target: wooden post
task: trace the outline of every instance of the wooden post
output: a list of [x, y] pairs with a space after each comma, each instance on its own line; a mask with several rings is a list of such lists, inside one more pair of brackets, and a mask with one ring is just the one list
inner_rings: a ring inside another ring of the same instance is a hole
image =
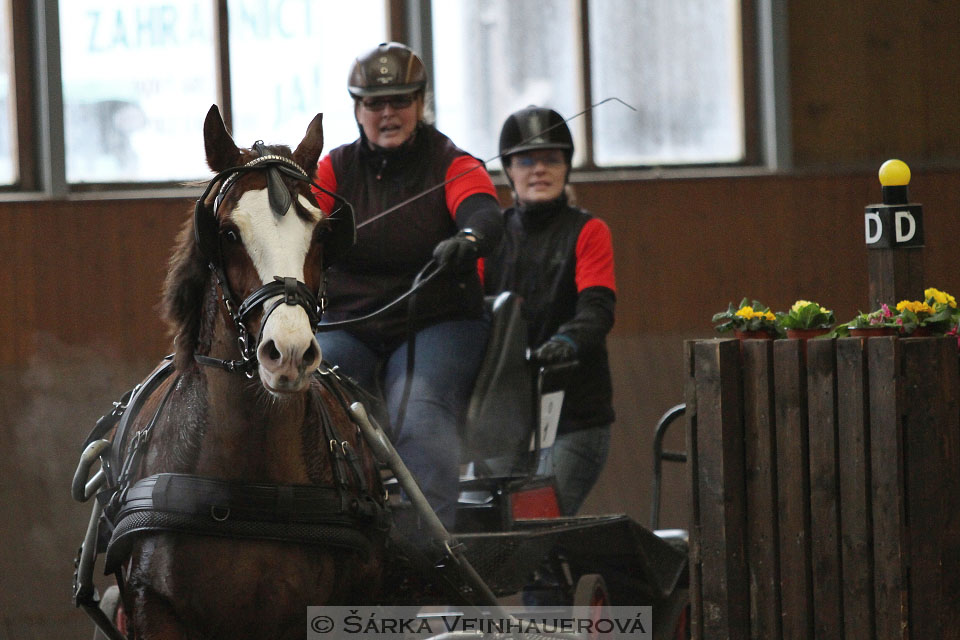
[[884, 640], [905, 640], [910, 637], [907, 583], [908, 568], [906, 550], [903, 545], [906, 536], [903, 447], [901, 421], [904, 410], [899, 348], [901, 340], [894, 338], [872, 338], [867, 341], [868, 360], [870, 364], [869, 393], [870, 435], [874, 545], [876, 634], [878, 638]]
[[689, 487], [691, 487], [691, 519], [689, 529], [689, 539], [688, 560], [689, 564], [690, 626], [692, 640], [703, 640], [703, 632], [700, 535], [699, 482], [699, 460], [697, 456], [697, 388], [696, 381], [695, 348], [696, 341], [688, 340], [684, 346], [684, 362], [686, 377], [684, 394], [685, 398], [686, 445], [687, 457], [686, 468], [689, 474]]
[[810, 513], [811, 553], [814, 603], [814, 637], [819, 639], [836, 638], [843, 627], [843, 611], [841, 587], [841, 553], [840, 540], [838, 432], [837, 427], [837, 383], [834, 344], [832, 340], [807, 340], [808, 437], [809, 441]]
[[924, 273], [923, 252], [918, 249], [891, 249], [876, 249], [868, 251], [869, 305], [871, 310], [879, 309], [884, 302], [892, 307], [901, 300], [915, 300], [922, 296], [924, 289]]
[[783, 640], [808, 640], [813, 637], [813, 608], [810, 526], [809, 442], [808, 438], [806, 381], [802, 342], [797, 340], [779, 340], [774, 342], [774, 357], [777, 467], [782, 624]]
[[779, 555], [779, 547], [775, 420], [774, 415], [774, 385], [772, 340], [751, 340], [743, 343], [743, 377], [746, 483], [747, 512], [747, 562], [750, 579], [750, 639], [755, 640], [774, 640], [781, 638], [781, 621]]
[[868, 365], [865, 350], [866, 338], [846, 338], [837, 340], [837, 379], [843, 382], [838, 385], [838, 458], [841, 462], [839, 470], [839, 490], [841, 510], [841, 549], [842, 553], [844, 632], [842, 637], [846, 640], [876, 640], [875, 621], [873, 567], [873, 532], [871, 502], [870, 448], [868, 392]]
[[696, 437], [698, 476], [699, 545], [702, 610], [702, 639], [747, 638], [749, 633], [749, 591], [745, 552], [746, 522], [744, 463], [744, 441], [740, 370], [740, 342], [736, 340], [716, 340], [695, 343], [695, 370], [697, 406], [711, 408], [697, 414]]
[[883, 203], [868, 205], [865, 210], [865, 228], [868, 251], [869, 303], [871, 309], [878, 309], [884, 302], [892, 306], [903, 299], [916, 300], [924, 291], [923, 254], [924, 239], [922, 205], [908, 203], [907, 187], [910, 179], [910, 171], [906, 164], [898, 160], [889, 160], [880, 167], [879, 176], [882, 187]]

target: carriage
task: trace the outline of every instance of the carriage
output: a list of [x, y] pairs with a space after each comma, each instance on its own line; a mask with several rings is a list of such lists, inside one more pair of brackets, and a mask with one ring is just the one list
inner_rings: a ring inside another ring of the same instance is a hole
[[[313, 334], [320, 328], [323, 269], [351, 244], [355, 229], [349, 204], [344, 202], [326, 219], [310, 202], [311, 177], [301, 168], [315, 166], [323, 143], [319, 115], [296, 150], [255, 144], [251, 150], [237, 148], [214, 106], [203, 125], [208, 163], [216, 172], [180, 235], [165, 289], [165, 313], [175, 328], [177, 350], [98, 422], [85, 444], [71, 490], [77, 500], [96, 499], [76, 563], [74, 598], [110, 640], [126, 639], [127, 627], [99, 597], [93, 583], [94, 566], [103, 552], [105, 572], [117, 576], [126, 615], [138, 638], [231, 637], [304, 637], [307, 605], [434, 604], [500, 608], [502, 599], [527, 587], [542, 588], [532, 577], [541, 569], [555, 577], [546, 587], [561, 605], [653, 605], [659, 637], [674, 637], [685, 603], [686, 554], [683, 540], [659, 536], [621, 515], [560, 518], [549, 478], [535, 476], [536, 455], [544, 442], [542, 398], [562, 387], [562, 372], [532, 365], [527, 356], [519, 299], [507, 293], [489, 301], [493, 333], [470, 404], [463, 438], [468, 456], [482, 472], [463, 481], [455, 531], [449, 533], [437, 519], [374, 417], [374, 401], [335, 368], [322, 364]], [[505, 475], [492, 472], [491, 459], [527, 460]]]

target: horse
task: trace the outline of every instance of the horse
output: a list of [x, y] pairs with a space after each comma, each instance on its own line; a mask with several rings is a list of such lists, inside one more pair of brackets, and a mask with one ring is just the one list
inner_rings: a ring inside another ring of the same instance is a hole
[[376, 462], [348, 412], [350, 385], [324, 365], [315, 335], [321, 314], [325, 266], [353, 242], [353, 214], [344, 202], [342, 218], [322, 213], [311, 191], [312, 173], [323, 147], [322, 114], [317, 114], [294, 151], [283, 145], [239, 148], [229, 134], [215, 105], [203, 121], [207, 165], [215, 174], [179, 233], [163, 289], [161, 308], [174, 336], [175, 354], [131, 397], [128, 424], [121, 421], [114, 436], [113, 489], [104, 512], [111, 532], [105, 570], [117, 574], [128, 633], [139, 640], [305, 638], [307, 606], [374, 604], [381, 587], [386, 539], [384, 498]]

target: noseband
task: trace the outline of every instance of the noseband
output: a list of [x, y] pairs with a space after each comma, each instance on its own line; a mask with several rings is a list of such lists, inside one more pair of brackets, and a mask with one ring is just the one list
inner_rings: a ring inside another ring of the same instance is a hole
[[[224, 305], [231, 317], [238, 332], [239, 360], [226, 360], [198, 354], [193, 357], [201, 365], [214, 366], [233, 372], [241, 372], [250, 378], [254, 377], [257, 365], [256, 353], [263, 336], [263, 330], [271, 314], [282, 305], [299, 306], [305, 310], [309, 319], [312, 333], [316, 333], [323, 312], [325, 280], [316, 294], [304, 283], [292, 277], [274, 276], [274, 280], [257, 289], [240, 303], [230, 286], [224, 269], [217, 211], [229, 190], [243, 173], [266, 170], [270, 208], [278, 215], [285, 215], [292, 202], [292, 197], [280, 174], [308, 184], [333, 197], [339, 205], [329, 218], [339, 215], [334, 232], [334, 245], [341, 248], [352, 245], [355, 239], [355, 226], [352, 206], [340, 196], [317, 185], [301, 167], [291, 159], [280, 155], [266, 154], [264, 144], [259, 141], [253, 146], [258, 156], [243, 166], [233, 167], [220, 172], [210, 181], [195, 205], [194, 218], [194, 232], [196, 242], [217, 280]], [[266, 308], [261, 320], [260, 330], [255, 341], [250, 339], [247, 323], [251, 315], [268, 300], [278, 296], [280, 298]], [[212, 206], [206, 205], [206, 201], [216, 184], [221, 185]], [[324, 267], [333, 260], [326, 258]]]

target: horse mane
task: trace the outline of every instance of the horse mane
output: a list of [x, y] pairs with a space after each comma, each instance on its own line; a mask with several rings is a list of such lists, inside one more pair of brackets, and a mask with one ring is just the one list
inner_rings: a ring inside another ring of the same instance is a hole
[[212, 275], [207, 262], [195, 240], [192, 211], [178, 233], [173, 253], [169, 261], [169, 269], [164, 283], [161, 310], [162, 315], [170, 327], [170, 331], [174, 339], [176, 353], [174, 361], [177, 370], [182, 371], [193, 364], [193, 354], [197, 351], [200, 330], [204, 313], [204, 296], [207, 289], [211, 287], [211, 279]]

